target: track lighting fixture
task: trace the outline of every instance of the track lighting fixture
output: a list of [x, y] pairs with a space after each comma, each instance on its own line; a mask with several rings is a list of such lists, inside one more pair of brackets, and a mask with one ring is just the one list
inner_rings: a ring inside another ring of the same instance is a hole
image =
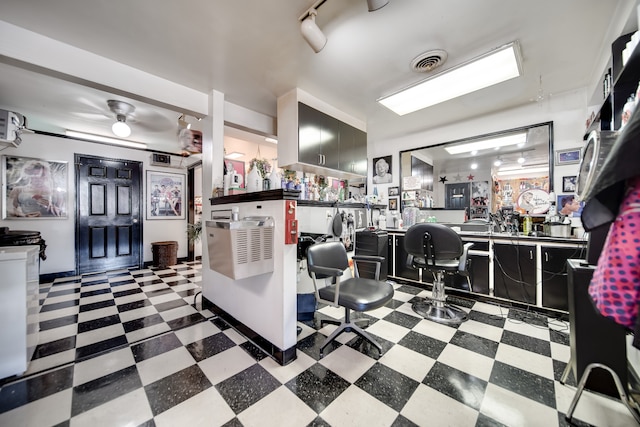
[[367, 0], [368, 9], [369, 13], [377, 10], [385, 6], [389, 3], [389, 0]]
[[324, 47], [326, 45], [327, 39], [323, 32], [317, 25], [314, 18], [317, 16], [317, 10], [312, 8], [308, 12], [301, 23], [301, 32], [303, 37], [314, 51], [317, 53], [321, 51]]

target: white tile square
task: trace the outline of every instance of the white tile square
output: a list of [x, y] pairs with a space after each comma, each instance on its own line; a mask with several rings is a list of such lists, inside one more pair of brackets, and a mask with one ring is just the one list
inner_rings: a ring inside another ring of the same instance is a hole
[[156, 296], [149, 297], [149, 301], [153, 304], [155, 305], [179, 299], [181, 297], [173, 292], [169, 292], [164, 294]]
[[486, 389], [484, 398], [481, 405], [481, 409], [482, 413], [505, 425], [521, 425], [545, 427], [558, 425], [558, 414], [556, 410], [530, 399], [495, 385], [489, 383]]
[[45, 311], [41, 311], [38, 315], [38, 320], [41, 322], [79, 314], [79, 307], [78, 305], [66, 308], [57, 310]]
[[160, 312], [161, 317], [166, 321], [168, 321], [184, 317], [189, 316], [198, 312], [193, 306], [188, 305], [184, 305], [173, 309]]
[[197, 324], [181, 329], [175, 332], [175, 334], [184, 346], [185, 345], [197, 341], [201, 340], [207, 337], [212, 336], [220, 332], [220, 329], [211, 322], [202, 322]]
[[[471, 427], [475, 426], [478, 416], [478, 411], [427, 386], [420, 384], [402, 410], [401, 414], [408, 419], [419, 426], [442, 426]], [[519, 425], [506, 423], [506, 425]]]
[[506, 344], [500, 344], [494, 360], [499, 361], [518, 368], [550, 379], [554, 379], [553, 362], [552, 358], [534, 353], [517, 347]]
[[313, 410], [283, 385], [265, 397], [261, 399], [256, 403], [239, 414], [237, 419], [246, 427], [296, 427], [309, 425], [317, 416]]
[[41, 331], [38, 334], [38, 343], [42, 344], [55, 341], [63, 338], [67, 338], [76, 335], [77, 331], [78, 325], [74, 323], [69, 325]]
[[[336, 399], [319, 414], [326, 422], [333, 426], [371, 427], [372, 426], [390, 426], [398, 415], [398, 413], [387, 405], [381, 402], [358, 387], [351, 385]], [[433, 425], [431, 424], [421, 424], [424, 425]]]
[[523, 335], [532, 337], [540, 339], [546, 341], [550, 341], [550, 334], [548, 328], [543, 328], [532, 324], [527, 322], [512, 319], [508, 319], [505, 323], [504, 330], [509, 331], [515, 332]]
[[140, 388], [101, 405], [91, 409], [72, 418], [70, 424], [71, 427], [108, 427], [118, 425], [130, 425], [135, 426], [152, 419], [153, 415], [146, 396], [144, 389]]
[[394, 343], [399, 342], [408, 332], [409, 334], [410, 329], [384, 320], [378, 320], [367, 328], [366, 331], [374, 335], [378, 336]]
[[351, 383], [353, 383], [372, 367], [377, 361], [347, 346], [342, 345], [322, 358], [319, 363], [328, 368]]
[[80, 323], [102, 318], [105, 317], [118, 314], [118, 310], [116, 306], [110, 306], [99, 309], [91, 310], [78, 313], [78, 323]]
[[128, 343], [138, 342], [147, 338], [158, 335], [162, 333], [170, 331], [171, 329], [167, 324], [163, 322], [136, 330], [125, 334], [126, 335]]
[[411, 330], [422, 334], [448, 343], [457, 331], [455, 328], [442, 324], [429, 320], [423, 319]]
[[133, 356], [129, 347], [117, 350], [74, 364], [73, 386], [77, 386], [123, 369], [127, 367], [135, 365], [135, 361]]
[[53, 426], [65, 422], [71, 415], [72, 389], [69, 388], [60, 392], [48, 396], [30, 403], [0, 414], [0, 426]]
[[115, 298], [114, 301], [116, 305], [117, 306], [118, 306], [147, 299], [146, 295], [144, 293], [140, 292], [141, 293], [130, 294], [132, 295], [127, 295]]
[[156, 308], [153, 305], [147, 306], [141, 308], [120, 312], [119, 315], [121, 322], [125, 323], [134, 320], [153, 315], [158, 313]]
[[488, 381], [490, 377], [494, 362], [493, 359], [455, 345], [447, 345], [439, 356], [438, 361], [466, 373], [474, 376], [483, 380]]
[[153, 357], [143, 360], [137, 364], [137, 369], [143, 384], [145, 386], [195, 364], [195, 361], [189, 352], [185, 347], [180, 347]]
[[121, 335], [125, 335], [124, 329], [122, 324], [115, 324], [87, 332], [81, 333], [77, 336], [76, 341], [76, 348], [84, 347], [85, 346], [102, 341]]
[[316, 363], [315, 359], [309, 356], [305, 353], [301, 351], [297, 351], [297, 358], [292, 362], [284, 366], [280, 365], [273, 359], [269, 357], [265, 358], [258, 363], [283, 384], [292, 379]]
[[435, 363], [435, 360], [424, 355], [397, 344], [387, 351], [379, 360], [380, 363], [419, 382], [423, 380]]
[[187, 400], [154, 417], [154, 424], [158, 427], [173, 427], [178, 426], [201, 427], [221, 426], [232, 420], [235, 415], [233, 411], [214, 387], [210, 387]]
[[500, 342], [504, 329], [497, 327], [481, 322], [470, 319], [468, 321], [462, 322], [458, 328], [458, 330], [485, 338], [495, 342]]
[[209, 380], [215, 385], [236, 374], [246, 369], [257, 362], [241, 348], [236, 346], [201, 361], [198, 364]]

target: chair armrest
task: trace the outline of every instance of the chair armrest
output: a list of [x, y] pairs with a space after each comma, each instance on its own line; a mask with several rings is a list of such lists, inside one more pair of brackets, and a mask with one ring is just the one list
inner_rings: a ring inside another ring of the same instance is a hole
[[459, 265], [458, 270], [459, 274], [464, 275], [468, 275], [467, 262], [468, 264], [468, 255], [469, 249], [475, 244], [471, 242], [470, 242], [463, 245], [463, 252], [460, 258], [459, 259]]
[[376, 270], [374, 276], [375, 280], [379, 280], [379, 277], [382, 263], [385, 259], [384, 257], [368, 255], [353, 255], [352, 258], [354, 266], [354, 277], [360, 277], [357, 265], [357, 262], [374, 263], [376, 264]]
[[343, 274], [343, 270], [341, 270], [337, 268], [333, 268], [318, 266], [309, 266], [308, 264], [308, 268], [310, 272], [316, 273], [317, 276], [326, 277], [335, 277], [340, 276]]
[[378, 256], [360, 255], [353, 255], [352, 258], [355, 261], [373, 262], [377, 262], [382, 263], [385, 259], [386, 258]]

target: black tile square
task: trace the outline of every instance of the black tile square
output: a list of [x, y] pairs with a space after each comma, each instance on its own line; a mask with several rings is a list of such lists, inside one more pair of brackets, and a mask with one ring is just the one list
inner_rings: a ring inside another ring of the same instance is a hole
[[77, 299], [75, 300], [67, 301], [50, 304], [46, 304], [41, 306], [40, 312], [46, 312], [68, 308], [78, 306], [79, 304], [79, 300]]
[[144, 387], [153, 415], [156, 416], [211, 387], [212, 385], [200, 368], [196, 365], [191, 366], [148, 385]]
[[195, 288], [182, 291], [180, 291], [175, 293], [181, 297], [181, 298], [185, 298], [196, 294], [201, 291], [200, 290], [199, 288]]
[[259, 364], [255, 364], [239, 373], [219, 383], [215, 387], [233, 411], [238, 414], [252, 405], [276, 389], [281, 386], [280, 382], [270, 374]]
[[440, 362], [436, 362], [432, 368], [422, 381], [422, 383], [474, 409], [479, 410], [486, 390], [487, 382], [476, 377], [451, 367]]
[[189, 280], [185, 279], [178, 279], [180, 280], [170, 281], [165, 281], [166, 284], [171, 287], [179, 285], [183, 285], [186, 284], [191, 283]]
[[166, 352], [178, 348], [183, 345], [174, 333], [168, 333], [131, 346], [131, 350], [135, 361], [138, 363], [142, 361]]
[[166, 302], [160, 303], [154, 305], [156, 309], [160, 312], [166, 311], [177, 308], [183, 306], [184, 306], [189, 304], [182, 299], [183, 298], [180, 298], [172, 300]]
[[254, 358], [257, 362], [269, 356], [261, 348], [254, 344], [250, 341], [246, 341], [238, 345], [241, 348]]
[[84, 305], [80, 305], [80, 312], [85, 312], [97, 309], [99, 309], [108, 307], [116, 305], [113, 299], [108, 299], [110, 300], [101, 301]]
[[137, 389], [142, 387], [142, 383], [138, 374], [137, 367], [133, 365], [83, 384], [78, 386], [74, 387], [73, 391], [71, 413], [72, 417], [87, 411]]
[[173, 271], [171, 272], [167, 272], [159, 274], [156, 275], [160, 278], [175, 277], [180, 275], [177, 272]]
[[391, 427], [419, 427], [419, 426], [401, 415], [398, 415], [397, 417], [391, 425]]
[[33, 360], [40, 358], [48, 356], [75, 348], [76, 340], [76, 335], [67, 337], [53, 341], [37, 345], [33, 355]]
[[[345, 344], [355, 350], [367, 356], [377, 359], [380, 357], [380, 353], [376, 346], [375, 346], [368, 340], [357, 335]], [[386, 353], [389, 350], [393, 347], [394, 343], [392, 342], [370, 333], [372, 337], [382, 348], [382, 354]], [[326, 350], [324, 354], [327, 354]]]
[[397, 292], [400, 292], [413, 295], [416, 295], [423, 291], [423, 289], [417, 287], [405, 285], [402, 285], [394, 290]]
[[316, 363], [308, 369], [286, 383], [285, 386], [317, 413], [320, 413], [336, 399], [342, 393], [349, 387], [350, 383], [321, 364]]
[[77, 323], [78, 315], [68, 315], [70, 316], [61, 317], [45, 321], [39, 321], [40, 331], [43, 331], [65, 326], [68, 326]]
[[421, 321], [421, 319], [417, 317], [397, 311], [394, 311], [389, 314], [383, 318], [383, 320], [411, 329]]
[[516, 310], [518, 309], [510, 309], [508, 314], [508, 318], [521, 322], [528, 323], [540, 327], [544, 328], [548, 328], [548, 317], [542, 315], [534, 312], [528, 311]]
[[143, 287], [146, 286], [157, 284], [164, 283], [161, 279], [157, 278], [152, 279], [154, 280], [147, 280], [138, 282], [139, 286]]
[[163, 289], [159, 289], [151, 291], [145, 291], [145, 294], [148, 298], [158, 296], [170, 293], [175, 293], [169, 288], [161, 288]]
[[468, 315], [469, 320], [472, 320], [500, 328], [503, 328], [506, 321], [505, 317], [473, 310], [471, 310]]
[[137, 278], [144, 277], [155, 276], [155, 273], [154, 273], [150, 271], [145, 271], [147, 272], [131, 273], [132, 277]]
[[570, 346], [570, 337], [568, 328], [568, 324], [567, 326], [567, 330], [564, 332], [559, 331], [551, 329], [549, 330], [550, 336], [550, 341], [554, 343], [562, 344], [568, 346]]
[[101, 318], [95, 319], [88, 321], [79, 323], [78, 325], [77, 334], [87, 332], [98, 329], [108, 326], [120, 323], [120, 319], [118, 313], [113, 315], [107, 316]]
[[126, 285], [135, 284], [137, 283], [135, 279], [132, 277], [127, 278], [129, 279], [123, 280], [110, 280], [110, 284], [111, 288], [116, 289], [118, 289], [118, 287]]
[[449, 342], [451, 343], [491, 358], [495, 358], [499, 343], [479, 336], [458, 330]]
[[495, 360], [489, 381], [494, 384], [555, 409], [556, 407], [556, 402], [554, 381], [535, 374], [512, 366]]
[[117, 308], [120, 313], [145, 307], [153, 305], [152, 304], [147, 298], [119, 305], [118, 304]]
[[107, 284], [108, 282], [109, 281], [105, 278], [103, 278], [92, 280], [86, 280], [86, 282], [83, 276], [82, 282], [82, 286], [91, 286], [99, 284]]
[[198, 313], [192, 313], [192, 314], [179, 318], [174, 319], [167, 321], [167, 325], [173, 330], [178, 330], [188, 326], [202, 322], [206, 320], [206, 319], [202, 314]]
[[391, 299], [386, 305], [385, 303], [385, 307], [393, 309], [396, 309], [404, 304], [404, 301], [397, 300], [393, 299]]
[[222, 352], [236, 345], [234, 342], [223, 333], [218, 333], [213, 335], [186, 345], [186, 348], [191, 354], [197, 363], [198, 362]]
[[[328, 337], [318, 332], [316, 332], [302, 339], [297, 341], [297, 349], [305, 353], [316, 360], [320, 360], [320, 348], [327, 338]], [[342, 344], [334, 339], [324, 350], [324, 357], [330, 353], [335, 349], [341, 346]]]
[[82, 288], [78, 287], [77, 288], [61, 290], [53, 290], [53, 289], [47, 294], [47, 298], [52, 298], [64, 296], [68, 295], [79, 294], [81, 293], [81, 289]]
[[72, 387], [73, 383], [73, 367], [70, 366], [41, 374], [37, 376], [5, 385], [0, 388], [0, 414], [29, 403], [46, 397]]
[[76, 361], [82, 360], [89, 357], [92, 357], [107, 351], [112, 350], [126, 346], [128, 342], [125, 335], [121, 335], [105, 340], [82, 347], [76, 348]]
[[357, 380], [354, 384], [398, 412], [400, 412], [418, 386], [418, 382], [380, 363], [376, 363], [364, 374]]
[[141, 294], [143, 291], [139, 288], [133, 288], [135, 289], [130, 289], [122, 291], [119, 291], [113, 292], [113, 297], [116, 298], [133, 295], [136, 294]]
[[411, 331], [401, 339], [398, 343], [400, 345], [410, 349], [420, 354], [424, 355], [433, 359], [437, 359], [445, 348], [447, 343], [431, 337], [413, 331]]
[[501, 343], [507, 344], [545, 356], [551, 357], [551, 347], [550, 342], [529, 336], [523, 335], [512, 331], [504, 330], [501, 340]]
[[104, 294], [111, 293], [111, 289], [109, 288], [104, 288], [100, 289], [97, 289], [88, 291], [84, 291], [80, 293], [80, 298], [84, 298], [92, 296]]
[[164, 322], [164, 319], [158, 314], [153, 314], [142, 318], [136, 319], [129, 321], [123, 323], [123, 327], [126, 333], [127, 333]]

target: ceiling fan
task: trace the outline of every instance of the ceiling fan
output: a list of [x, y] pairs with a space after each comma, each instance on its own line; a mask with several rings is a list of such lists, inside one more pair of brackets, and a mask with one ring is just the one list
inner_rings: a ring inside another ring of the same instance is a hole
[[[108, 99], [104, 105], [102, 100], [95, 100], [84, 98], [80, 102], [86, 107], [85, 111], [72, 113], [73, 115], [92, 121], [108, 121], [112, 122], [112, 131], [117, 137], [126, 138], [131, 134], [131, 130], [145, 132], [165, 132], [175, 129], [175, 119], [171, 119], [164, 114], [145, 104], [134, 105], [124, 100]], [[172, 116], [176, 113], [171, 112]]]

